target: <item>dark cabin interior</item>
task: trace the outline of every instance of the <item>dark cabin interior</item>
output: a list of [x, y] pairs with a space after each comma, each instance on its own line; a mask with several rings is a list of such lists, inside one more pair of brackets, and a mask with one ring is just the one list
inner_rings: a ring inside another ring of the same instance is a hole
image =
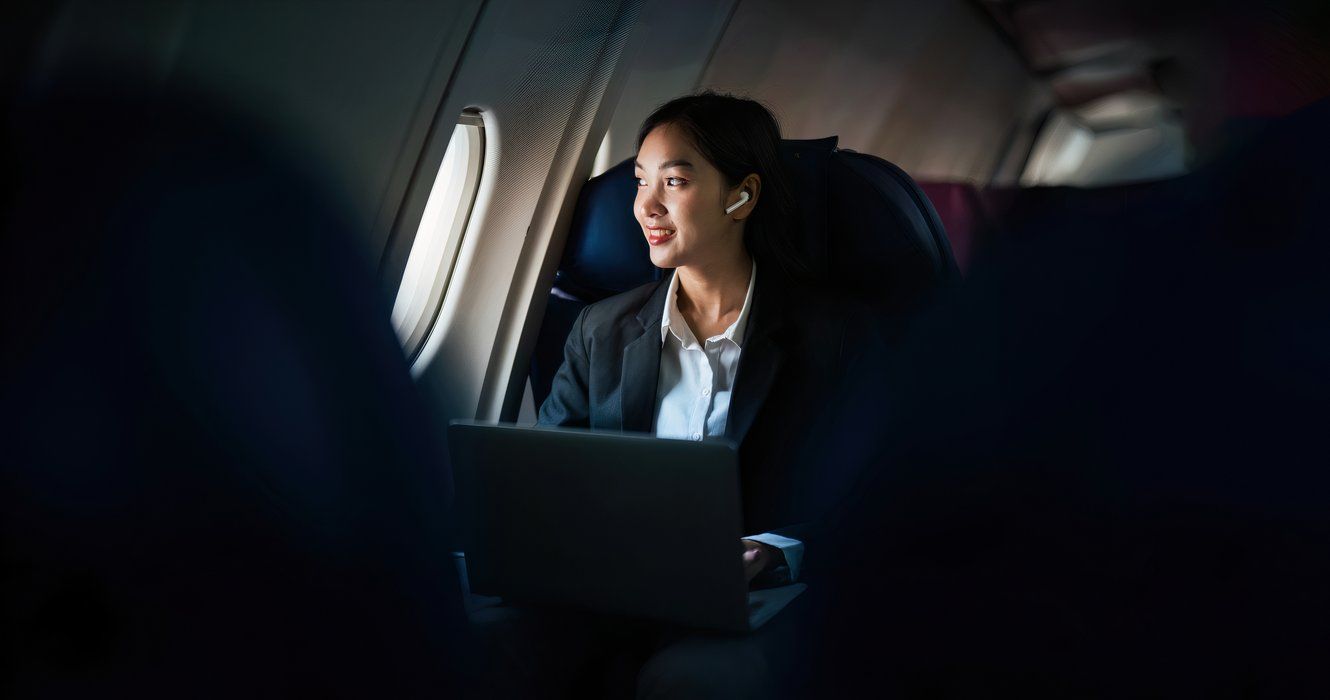
[[[1330, 690], [1330, 517], [1325, 436], [1330, 311], [1324, 198], [1330, 149], [1330, 4], [1308, 0], [891, 0], [684, 0], [664, 6], [632, 0], [411, 2], [21, 1], [0, 9], [0, 304], [0, 422], [0, 693], [7, 697], [499, 697], [493, 663], [472, 626], [475, 610], [493, 603], [468, 591], [446, 432], [453, 419], [536, 425], [582, 309], [662, 279], [631, 210], [639, 124], [662, 102], [705, 89], [755, 98], [780, 120], [782, 168], [797, 186], [799, 246], [817, 280], [867, 308], [881, 338], [859, 379], [807, 413], [823, 446], [793, 489], [826, 511], [787, 648], [770, 657], [774, 697], [1325, 697]], [[564, 697], [632, 697], [635, 670], [621, 653], [599, 679]]]

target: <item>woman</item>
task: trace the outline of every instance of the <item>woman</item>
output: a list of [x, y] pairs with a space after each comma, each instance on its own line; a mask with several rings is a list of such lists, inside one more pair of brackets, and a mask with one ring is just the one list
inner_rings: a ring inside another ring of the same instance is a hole
[[[651, 432], [660, 437], [695, 440], [722, 435], [739, 444], [745, 527], [754, 534], [741, 542], [748, 580], [769, 586], [799, 578], [811, 525], [826, 509], [826, 495], [844, 491], [825, 467], [835, 445], [828, 433], [839, 421], [824, 408], [840, 405], [846, 378], [856, 377], [859, 358], [873, 353], [875, 338], [858, 307], [803, 285], [807, 273], [794, 244], [796, 207], [778, 157], [779, 129], [772, 115], [755, 101], [707, 92], [670, 101], [647, 118], [639, 133], [635, 173], [638, 189], [633, 210], [656, 266], [674, 271], [662, 280], [588, 306], [574, 323], [565, 347], [565, 360], [540, 411], [541, 425]], [[647, 664], [641, 683], [661, 654]]]

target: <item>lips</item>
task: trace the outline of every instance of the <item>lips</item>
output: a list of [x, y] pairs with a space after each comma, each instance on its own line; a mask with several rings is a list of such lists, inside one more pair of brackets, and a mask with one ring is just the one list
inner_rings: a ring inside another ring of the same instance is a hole
[[667, 229], [648, 229], [647, 235], [648, 243], [652, 246], [658, 246], [670, 240], [676, 235], [676, 231]]

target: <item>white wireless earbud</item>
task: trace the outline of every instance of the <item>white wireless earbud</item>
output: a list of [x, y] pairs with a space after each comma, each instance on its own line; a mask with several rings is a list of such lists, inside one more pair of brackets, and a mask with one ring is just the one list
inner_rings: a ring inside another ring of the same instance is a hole
[[749, 201], [750, 197], [748, 191], [744, 190], [741, 192], [739, 200], [725, 209], [725, 214], [730, 214], [732, 213], [744, 204]]

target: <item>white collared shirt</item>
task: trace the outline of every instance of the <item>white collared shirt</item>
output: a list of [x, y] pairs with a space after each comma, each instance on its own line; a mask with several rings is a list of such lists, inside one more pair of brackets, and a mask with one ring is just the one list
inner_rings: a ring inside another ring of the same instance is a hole
[[[719, 437], [725, 434], [731, 398], [754, 294], [757, 267], [754, 262], [744, 303], [737, 320], [720, 334], [699, 341], [678, 309], [677, 297], [679, 285], [677, 270], [671, 277], [661, 324], [662, 345], [656, 398], [654, 426], [656, 437], [699, 441], [706, 437]], [[804, 548], [801, 541], [771, 533], [764, 533], [745, 538], [780, 548], [785, 555], [791, 582], [797, 578]]]

